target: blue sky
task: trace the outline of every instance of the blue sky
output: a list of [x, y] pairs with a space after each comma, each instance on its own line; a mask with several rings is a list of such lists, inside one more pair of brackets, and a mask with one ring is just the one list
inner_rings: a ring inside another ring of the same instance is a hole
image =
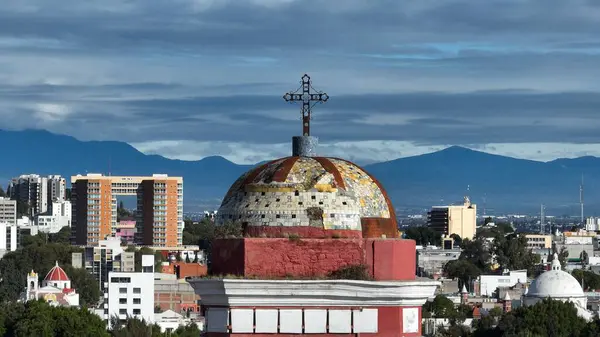
[[290, 137], [301, 133], [300, 109], [281, 100], [284, 93], [297, 88], [302, 74], [310, 74], [316, 88], [327, 92], [332, 99], [313, 111], [312, 133], [321, 139], [321, 154], [341, 156], [365, 163], [434, 151], [452, 145], [461, 145], [489, 152], [539, 160], [600, 154], [600, 2], [588, 0], [418, 1], [376, 0], [128, 0], [4, 0], [0, 10], [0, 129], [40, 128], [86, 140], [118, 140], [128, 142], [143, 152], [190, 160], [218, 154], [239, 163], [251, 163], [290, 153]]

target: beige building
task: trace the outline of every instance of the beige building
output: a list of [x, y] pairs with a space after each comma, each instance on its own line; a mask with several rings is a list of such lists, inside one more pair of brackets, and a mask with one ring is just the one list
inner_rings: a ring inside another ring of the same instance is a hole
[[456, 234], [463, 239], [473, 239], [476, 233], [476, 205], [471, 203], [468, 197], [465, 197], [464, 204], [462, 205], [440, 206], [433, 206], [428, 215], [428, 223], [431, 228], [443, 234], [448, 235]]
[[15, 200], [10, 200], [10, 198], [0, 197], [0, 222], [4, 222], [10, 225], [16, 225], [17, 223], [16, 218], [17, 220], [17, 204]]
[[536, 234], [527, 234], [525, 235], [527, 242], [527, 248], [530, 249], [550, 249], [552, 246], [552, 236], [550, 235]]
[[151, 176], [104, 176], [100, 174], [88, 174], [84, 176], [80, 175], [71, 177], [72, 191], [72, 231], [73, 243], [79, 245], [96, 245], [99, 241], [111, 236], [115, 236], [117, 228], [117, 196], [137, 196], [136, 225], [136, 243], [141, 245], [156, 246], [181, 246], [184, 223], [183, 218], [183, 177], [170, 177], [165, 174], [155, 174]]

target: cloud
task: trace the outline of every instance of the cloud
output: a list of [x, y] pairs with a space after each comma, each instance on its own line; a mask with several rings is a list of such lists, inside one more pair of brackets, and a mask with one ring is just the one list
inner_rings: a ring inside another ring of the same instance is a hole
[[[0, 8], [0, 128], [13, 129], [39, 127], [85, 139], [106, 139], [128, 141], [148, 151], [182, 158], [196, 158], [200, 155], [221, 154], [245, 162], [287, 152], [288, 139], [300, 132], [299, 107], [286, 105], [280, 96], [298, 87], [301, 74], [310, 73], [316, 88], [327, 92], [332, 100], [314, 108], [312, 131], [321, 138], [327, 152], [346, 157], [362, 149], [360, 161], [367, 162], [384, 158], [422, 152], [452, 144], [469, 145], [534, 158], [568, 153], [547, 150], [548, 144], [561, 144], [574, 153], [590, 153], [589, 147], [597, 143], [600, 64], [600, 5], [584, 0], [435, 1], [423, 0], [419, 2], [339, 0], [134, 0], [125, 2], [114, 0], [74, 1], [25, 0], [8, 2]], [[526, 154], [498, 144], [525, 144]]]

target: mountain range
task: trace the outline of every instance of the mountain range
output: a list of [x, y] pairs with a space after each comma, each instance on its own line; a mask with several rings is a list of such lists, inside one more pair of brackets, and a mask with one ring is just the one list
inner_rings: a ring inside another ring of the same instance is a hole
[[[585, 193], [586, 215], [593, 215], [600, 211], [600, 158], [587, 156], [573, 159], [559, 159], [548, 162], [526, 160], [490, 154], [456, 146], [452, 146], [441, 151], [367, 165], [363, 167], [380, 180], [398, 210], [424, 210], [432, 205], [460, 203], [466, 194], [477, 204], [481, 215], [484, 207], [488, 214], [509, 212], [534, 214], [540, 210], [540, 204], [546, 204], [546, 214], [563, 215], [579, 215], [579, 191], [582, 174], [585, 179]], [[157, 155], [145, 155], [127, 143], [115, 141], [81, 141], [69, 136], [55, 134], [42, 130], [6, 131], [0, 130], [0, 142], [5, 145], [3, 151], [4, 164], [0, 166], [0, 181], [4, 187], [10, 178], [26, 173], [49, 174], [59, 174], [68, 178], [72, 175], [89, 173], [100, 173], [116, 175], [149, 175], [153, 173], [163, 173], [184, 177], [184, 202], [187, 213], [218, 207], [220, 200], [234, 180], [254, 165], [237, 165], [217, 155], [196, 161], [173, 160]]]

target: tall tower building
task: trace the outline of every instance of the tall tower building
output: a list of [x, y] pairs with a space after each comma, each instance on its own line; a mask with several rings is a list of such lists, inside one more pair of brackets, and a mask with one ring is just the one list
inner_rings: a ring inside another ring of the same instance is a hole
[[48, 205], [52, 205], [53, 202], [58, 201], [62, 201], [66, 200], [66, 179], [59, 175], [51, 175], [47, 177], [48, 187], [47, 191], [48, 199]]
[[48, 198], [48, 178], [40, 176], [36, 174], [30, 174], [28, 175], [22, 175], [16, 178], [13, 178], [9, 185], [8, 194], [10, 198], [17, 201], [18, 212], [22, 214], [32, 216], [48, 212], [49, 199]]
[[143, 245], [161, 246], [165, 247], [182, 245], [182, 235], [184, 226], [183, 215], [183, 178], [159, 174], [147, 177], [131, 176], [104, 176], [100, 174], [89, 174], [85, 176], [80, 175], [71, 177], [72, 191], [72, 236], [74, 244], [83, 245], [93, 245], [109, 236], [116, 235], [117, 217], [117, 196], [137, 196], [136, 229], [136, 243]]
[[457, 234], [463, 239], [473, 239], [476, 233], [476, 214], [477, 210], [476, 205], [471, 203], [469, 198], [465, 196], [464, 205], [436, 206], [432, 207], [428, 214], [428, 226], [442, 234], [448, 235]]

